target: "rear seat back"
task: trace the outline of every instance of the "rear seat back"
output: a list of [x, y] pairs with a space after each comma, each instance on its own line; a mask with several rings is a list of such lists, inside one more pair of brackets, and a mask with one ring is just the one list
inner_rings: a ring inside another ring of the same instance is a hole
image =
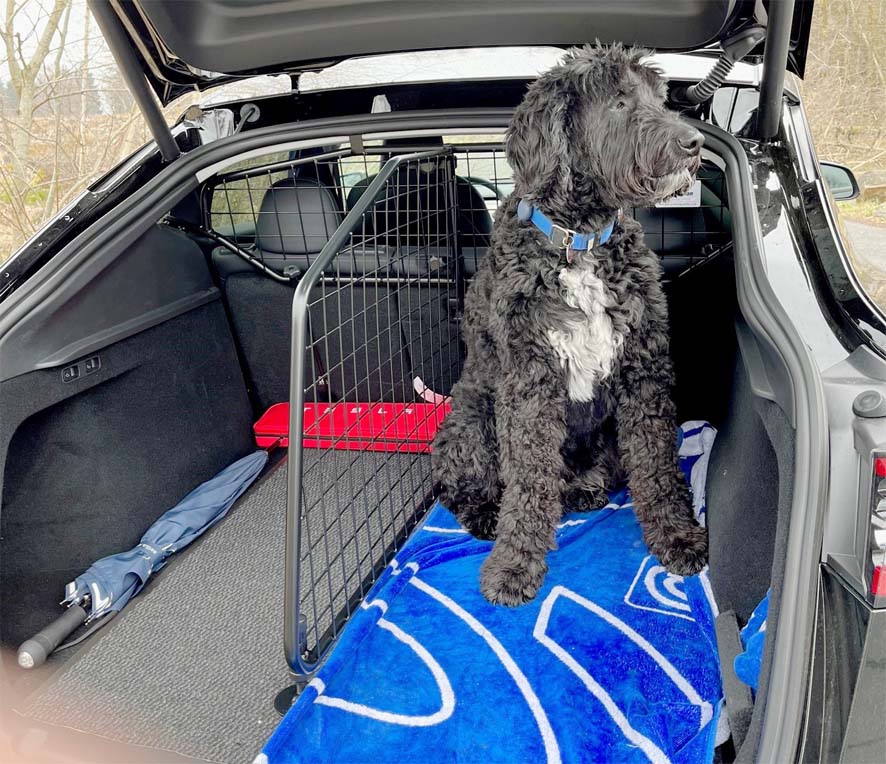
[[[660, 257], [666, 279], [674, 278], [686, 269], [693, 262], [699, 259], [704, 245], [720, 241], [722, 230], [711, 229], [702, 210], [698, 208], [636, 208], [628, 212], [644, 227], [644, 236], [647, 246]], [[462, 248], [463, 267], [467, 277], [471, 279], [488, 250], [488, 246]]]
[[[665, 280], [673, 280], [707, 253], [731, 241], [731, 219], [725, 203], [725, 181], [721, 170], [704, 166], [697, 175], [702, 182], [701, 205], [694, 207], [666, 207], [634, 208], [626, 211], [642, 225], [647, 246], [660, 257]], [[462, 259], [465, 276], [469, 279], [475, 274], [478, 266], [488, 249], [488, 245], [462, 246]]]
[[329, 190], [314, 180], [305, 178], [289, 178], [274, 184], [264, 195], [258, 215], [256, 230], [256, 249], [270, 267], [280, 264], [294, 265], [302, 272], [307, 270], [314, 256], [321, 251], [332, 234], [337, 229], [343, 218], [341, 204]]
[[[458, 347], [447, 348], [446, 361], [441, 355], [439, 338], [431, 335], [446, 320], [449, 290], [429, 285], [427, 279], [447, 275], [446, 250], [428, 247], [378, 248], [368, 237], [338, 253], [324, 277], [309, 293], [309, 330], [312, 343], [305, 356], [306, 387], [327, 388], [330, 399], [368, 402], [412, 400], [413, 377], [423, 375], [429, 385], [437, 378], [452, 376], [439, 371], [452, 356], [458, 357]], [[218, 247], [211, 257], [221, 277], [235, 332], [249, 376], [257, 408], [262, 409], [289, 398], [289, 359], [291, 343], [291, 313], [294, 285], [283, 284], [259, 273], [236, 254]], [[288, 178], [271, 186], [262, 200], [256, 227], [256, 242], [249, 253], [279, 273], [306, 272], [344, 218], [339, 202], [331, 191], [310, 178]], [[451, 325], [444, 327], [457, 345]]]
[[[222, 281], [222, 287], [229, 309], [234, 332], [247, 373], [254, 403], [260, 411], [289, 398], [291, 323], [293, 287], [262, 275], [240, 257], [222, 246], [212, 252], [213, 264]], [[304, 272], [342, 220], [341, 206], [330, 191], [313, 179], [289, 177], [272, 185], [262, 198], [255, 225], [255, 243], [247, 249], [251, 255], [278, 273]], [[323, 367], [310, 352], [305, 357], [306, 385], [323, 375]]]

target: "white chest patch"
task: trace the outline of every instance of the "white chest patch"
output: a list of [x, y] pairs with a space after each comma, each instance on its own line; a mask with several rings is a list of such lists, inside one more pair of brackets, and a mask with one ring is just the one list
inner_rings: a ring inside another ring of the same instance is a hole
[[611, 374], [614, 361], [623, 343], [623, 335], [614, 331], [611, 319], [606, 310], [612, 303], [611, 295], [594, 272], [593, 264], [589, 262], [562, 269], [558, 279], [564, 288], [564, 298], [567, 305], [574, 309], [563, 325], [550, 329], [547, 333], [552, 346], [567, 374], [569, 398], [575, 401], [588, 402], [593, 400], [596, 384]]

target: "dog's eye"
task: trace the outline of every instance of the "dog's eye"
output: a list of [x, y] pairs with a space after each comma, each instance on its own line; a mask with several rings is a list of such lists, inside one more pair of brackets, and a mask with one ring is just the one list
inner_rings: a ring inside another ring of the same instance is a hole
[[616, 102], [615, 107], [618, 110], [622, 110], [626, 108], [627, 108], [627, 103], [623, 100], [618, 100], [620, 101]]

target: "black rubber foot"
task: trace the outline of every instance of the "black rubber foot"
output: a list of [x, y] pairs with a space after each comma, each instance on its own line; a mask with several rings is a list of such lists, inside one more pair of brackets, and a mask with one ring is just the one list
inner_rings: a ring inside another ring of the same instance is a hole
[[281, 690], [276, 696], [274, 700], [274, 708], [280, 716], [284, 716], [292, 706], [299, 695], [306, 685], [306, 683], [296, 683]]

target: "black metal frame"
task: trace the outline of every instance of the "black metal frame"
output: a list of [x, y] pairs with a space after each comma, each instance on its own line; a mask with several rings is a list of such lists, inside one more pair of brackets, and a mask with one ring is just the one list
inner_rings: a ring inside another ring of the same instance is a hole
[[[290, 462], [288, 475], [284, 636], [286, 658], [296, 677], [307, 678], [320, 666], [348, 618], [432, 503], [429, 457], [423, 454], [381, 453], [369, 467], [377, 471], [366, 478], [366, 453], [349, 459], [351, 452], [328, 449], [308, 451], [304, 448], [304, 402], [310, 398], [316, 403], [329, 392], [329, 371], [314, 369], [317, 345], [329, 345], [335, 331], [344, 332], [343, 327], [310, 327], [318, 308], [324, 311], [343, 299], [351, 301], [351, 332], [359, 312], [367, 322], [366, 294], [380, 285], [396, 284], [398, 289], [417, 290], [418, 315], [433, 304], [438, 310], [449, 310], [460, 294], [458, 261], [455, 238], [455, 194], [451, 150], [441, 149], [394, 156], [385, 163], [300, 280], [293, 299], [290, 410]], [[386, 220], [391, 199], [412, 199], [399, 185], [400, 170], [418, 168], [427, 163], [445, 175], [445, 183], [436, 184], [434, 207], [423, 211], [427, 220], [441, 226], [424, 245], [402, 228], [369, 229], [381, 208]], [[341, 274], [341, 256], [369, 243], [393, 245], [396, 252], [434, 251], [441, 257], [438, 267], [410, 275], [402, 255], [396, 255], [364, 274]], [[436, 360], [451, 387], [460, 361], [456, 330], [450, 325], [444, 348], [440, 348]], [[342, 529], [341, 483], [352, 480], [363, 481], [356, 493], [362, 503], [363, 519], [359, 524], [354, 515], [354, 496], [344, 496], [354, 528]], [[321, 473], [331, 466], [333, 478], [320, 495], [308, 496], [304, 478], [309, 469]], [[344, 569], [345, 544], [353, 544], [357, 571]], [[378, 474], [384, 482], [385, 496], [366, 496]], [[393, 369], [388, 389], [400, 386], [398, 399], [405, 403], [411, 400], [401, 381], [395, 383]], [[324, 530], [323, 539], [310, 539], [311, 528], [319, 517]], [[314, 568], [314, 555], [326, 561], [323, 571]], [[342, 566], [341, 580], [333, 582], [333, 567]], [[325, 504], [335, 504], [328, 523]], [[371, 307], [378, 309], [382, 300], [370, 297]], [[368, 549], [361, 557], [358, 534]], [[386, 500], [390, 518], [381, 518]], [[354, 308], [355, 292], [364, 302]], [[339, 349], [342, 367], [347, 351]], [[308, 453], [315, 461], [306, 469]], [[359, 396], [358, 384], [348, 391]], [[397, 515], [391, 505], [402, 504]], [[343, 470], [337, 469], [341, 461], [348, 462]], [[417, 309], [410, 306], [407, 315], [413, 315]]]
[[790, 47], [794, 5], [794, 0], [770, 0], [768, 11], [769, 15], [765, 42], [763, 72], [756, 126], [756, 137], [764, 140], [773, 138], [777, 135], [782, 116], [784, 79]]

